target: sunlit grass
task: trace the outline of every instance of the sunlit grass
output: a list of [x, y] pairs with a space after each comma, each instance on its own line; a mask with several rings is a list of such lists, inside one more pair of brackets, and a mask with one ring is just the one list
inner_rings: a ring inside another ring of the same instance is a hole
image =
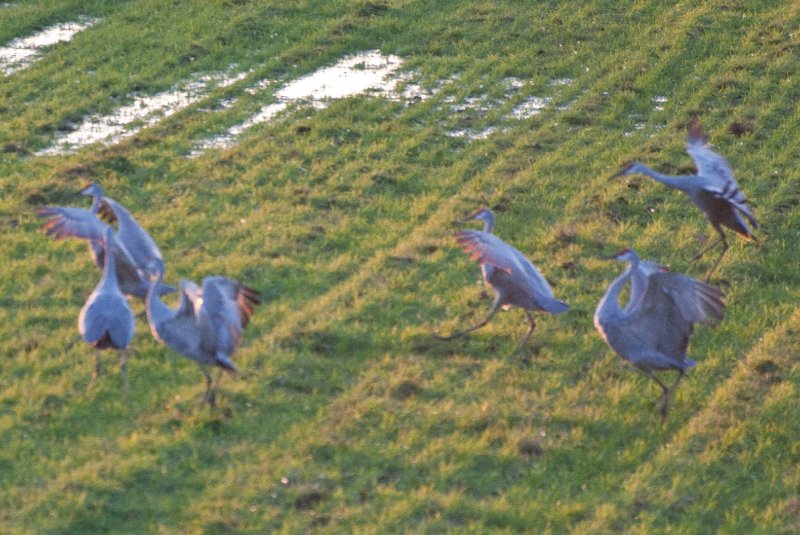
[[[447, 2], [177, 2], [21, 2], [0, 12], [2, 42], [84, 15], [102, 21], [12, 77], [0, 78], [0, 216], [2, 269], [0, 303], [0, 524], [6, 532], [468, 532], [599, 533], [710, 532], [786, 533], [798, 531], [798, 297], [798, 150], [797, 5], [762, 2], [716, 4]], [[84, 243], [50, 240], [39, 231], [34, 206], [83, 203], [72, 193], [93, 179], [130, 210], [158, 242], [165, 256], [168, 282], [220, 273], [244, 282], [265, 294], [235, 358], [242, 373], [222, 379], [216, 412], [199, 405], [204, 381], [197, 366], [155, 342], [139, 317], [129, 367], [132, 400], [125, 404], [116, 355], [103, 355], [104, 375], [89, 389], [93, 352], [75, 339], [78, 311], [98, 279]], [[643, 177], [609, 179], [624, 161], [639, 160], [666, 172], [692, 172], [684, 147], [685, 123], [695, 113], [730, 164], [763, 224], [757, 244], [735, 240], [714, 280], [727, 295], [726, 319], [715, 329], [697, 328], [688, 351], [698, 363], [675, 393], [668, 422], [659, 422], [656, 387], [608, 349], [592, 327], [593, 308], [622, 266], [603, 259], [626, 245], [679, 271], [702, 275], [712, 261], [688, 262], [714, 231], [684, 196]], [[245, 133], [233, 147], [185, 157], [198, 140], [246, 118], [264, 103], [235, 87], [213, 95], [240, 98], [231, 110], [208, 112], [200, 102], [112, 147], [96, 146], [56, 158], [30, 156], [87, 113], [111, 113], [133, 93], [157, 94], [197, 73], [253, 69], [252, 79], [290, 81], [357, 51], [378, 49], [399, 56], [424, 86], [439, 91], [425, 101], [406, 103], [366, 96], [331, 102], [324, 111], [298, 105]], [[528, 255], [572, 309], [561, 316], [540, 315], [536, 332], [522, 353], [511, 355], [524, 326], [522, 312], [511, 309], [465, 339], [444, 343], [431, 337], [483, 317], [491, 302], [475, 264], [455, 247], [453, 223], [484, 203], [495, 209], [498, 235]], [[479, 141], [447, 136], [454, 129], [498, 125], [514, 102], [503, 100], [509, 77], [526, 82], [521, 94], [552, 97], [552, 105]], [[502, 109], [456, 114], [451, 105], [482, 97], [502, 101]]]

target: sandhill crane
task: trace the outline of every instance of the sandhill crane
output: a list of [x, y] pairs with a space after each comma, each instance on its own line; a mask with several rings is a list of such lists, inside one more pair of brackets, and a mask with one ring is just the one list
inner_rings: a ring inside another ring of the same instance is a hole
[[[606, 343], [621, 357], [630, 362], [657, 383], [662, 389], [661, 415], [666, 419], [670, 395], [687, 370], [697, 363], [685, 357], [694, 322], [714, 327], [722, 319], [725, 305], [722, 301], [723, 294], [714, 287], [685, 275], [653, 268], [654, 264], [643, 267], [636, 253], [630, 249], [625, 249], [613, 258], [627, 263], [627, 270], [611, 283], [597, 307], [594, 317], [594, 324]], [[668, 389], [652, 370], [674, 370], [679, 374], [674, 384]], [[623, 287], [630, 281], [632, 285], [630, 301], [625, 308], [621, 308], [618, 300]], [[644, 290], [637, 290], [634, 286], [644, 284]]]
[[106, 227], [101, 244], [106, 252], [104, 256], [105, 263], [101, 279], [81, 310], [78, 319], [78, 326], [81, 337], [95, 349], [95, 366], [93, 380], [100, 374], [100, 359], [99, 350], [104, 349], [114, 349], [120, 351], [120, 364], [126, 398], [128, 394], [127, 351], [135, 331], [135, 323], [134, 316], [123, 293], [119, 289], [115, 265], [115, 255], [111, 253], [115, 240], [112, 228]]
[[248, 322], [254, 306], [259, 303], [259, 292], [230, 279], [217, 276], [204, 277], [200, 290], [192, 281], [180, 280], [180, 302], [176, 309], [171, 309], [158, 298], [155, 289], [160, 285], [164, 272], [163, 260], [152, 259], [144, 272], [150, 279], [150, 288], [145, 301], [148, 320], [152, 334], [156, 339], [200, 366], [207, 380], [207, 387], [203, 400], [213, 406], [216, 402], [212, 379], [207, 368], [214, 366], [232, 372], [238, 371], [231, 358], [240, 341], [242, 331]]
[[[105, 229], [110, 226], [99, 218], [103, 218], [110, 222], [117, 221], [118, 227], [112, 249], [115, 254], [117, 277], [121, 291], [126, 295], [145, 299], [149, 286], [147, 280], [143, 279], [140, 272], [150, 258], [161, 258], [161, 253], [151, 236], [140, 226], [127, 210], [114, 200], [105, 196], [99, 185], [93, 183], [82, 189], [80, 193], [94, 198], [90, 210], [81, 208], [52, 206], [41, 207], [36, 210], [38, 217], [47, 218], [42, 227], [47, 234], [58, 239], [70, 237], [88, 240], [93, 262], [103, 270], [105, 249], [101, 246]], [[163, 285], [158, 289], [161, 295], [175, 291], [175, 287]]]
[[701, 126], [696, 117], [689, 122], [686, 150], [695, 162], [698, 171], [697, 175], [671, 176], [659, 173], [639, 162], [630, 163], [614, 176], [627, 175], [635, 173], [644, 174], [668, 186], [685, 192], [696, 206], [702, 211], [718, 234], [719, 238], [700, 251], [692, 260], [698, 260], [709, 250], [721, 242], [722, 251], [706, 276], [706, 283], [720, 263], [729, 246], [722, 226], [727, 227], [748, 240], [756, 238], [742, 217], [743, 215], [753, 228], [759, 228], [759, 223], [747, 205], [748, 202], [735, 180], [731, 168], [725, 158], [713, 151]]
[[552, 291], [546, 280], [523, 254], [492, 234], [495, 221], [493, 213], [487, 208], [482, 208], [459, 223], [464, 223], [470, 220], [479, 220], [484, 222], [483, 231], [465, 230], [456, 234], [456, 240], [471, 258], [479, 261], [484, 282], [495, 290], [496, 297], [485, 319], [471, 327], [447, 336], [434, 335], [437, 339], [448, 340], [458, 337], [485, 326], [501, 306], [505, 310], [515, 305], [523, 309], [531, 327], [516, 346], [517, 351], [525, 344], [535, 328], [535, 321], [532, 311], [537, 310], [558, 314], [568, 310], [568, 305], [554, 298]]

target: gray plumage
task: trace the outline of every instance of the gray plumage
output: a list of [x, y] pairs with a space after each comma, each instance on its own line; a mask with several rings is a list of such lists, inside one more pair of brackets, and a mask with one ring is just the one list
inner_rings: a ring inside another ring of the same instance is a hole
[[240, 341], [242, 332], [247, 324], [254, 305], [259, 303], [259, 292], [230, 279], [214, 276], [204, 278], [200, 289], [192, 281], [180, 280], [180, 301], [176, 309], [171, 309], [159, 299], [155, 291], [164, 276], [163, 261], [155, 259], [148, 263], [147, 274], [150, 278], [150, 289], [146, 298], [146, 311], [151, 331], [155, 338], [177, 352], [200, 365], [207, 381], [207, 388], [204, 399], [213, 405], [215, 400], [212, 380], [207, 368], [214, 366], [233, 372], [238, 371], [231, 358]]
[[748, 205], [748, 202], [734, 178], [731, 168], [725, 158], [713, 151], [699, 122], [695, 118], [689, 123], [686, 150], [694, 161], [698, 171], [697, 175], [677, 176], [662, 175], [639, 162], [628, 163], [616, 176], [638, 173], [644, 174], [668, 186], [685, 192], [696, 206], [702, 211], [720, 237], [698, 253], [693, 260], [700, 259], [708, 250], [722, 242], [722, 251], [706, 276], [706, 283], [718, 266], [729, 246], [722, 227], [726, 227], [748, 240], [755, 238], [745, 219], [754, 228], [759, 228], [759, 224]]
[[484, 281], [489, 286], [495, 291], [496, 297], [485, 319], [476, 325], [448, 336], [435, 335], [437, 339], [448, 340], [461, 336], [486, 325], [500, 307], [507, 309], [513, 306], [517, 306], [523, 309], [531, 327], [517, 345], [517, 350], [523, 346], [535, 328], [535, 321], [532, 311], [544, 311], [554, 314], [565, 312], [568, 308], [567, 304], [556, 299], [549, 285], [545, 279], [522, 253], [492, 234], [495, 221], [494, 214], [487, 208], [482, 208], [462, 221], [462, 223], [473, 219], [484, 221], [483, 231], [465, 230], [456, 234], [456, 240], [472, 259], [479, 261]]
[[[93, 261], [98, 268], [103, 269], [105, 250], [101, 244], [107, 228], [112, 228], [108, 223], [116, 221], [118, 225], [113, 244], [117, 277], [120, 289], [124, 295], [145, 299], [149, 286], [148, 281], [142, 277], [141, 272], [149, 258], [162, 258], [161, 253], [151, 236], [142, 228], [125, 208], [109, 197], [105, 197], [102, 189], [96, 184], [91, 184], [81, 190], [80, 194], [92, 197], [93, 201], [90, 210], [72, 207], [49, 206], [37, 208], [37, 216], [48, 219], [41, 225], [47, 234], [58, 239], [69, 237], [87, 240]], [[161, 295], [175, 291], [175, 287], [163, 285], [158, 289]]]
[[[81, 337], [96, 350], [94, 378], [100, 373], [100, 364], [99, 349], [114, 349], [120, 351], [120, 363], [126, 397], [128, 392], [127, 359], [127, 351], [135, 331], [135, 323], [134, 316], [123, 293], [119, 289], [115, 266], [115, 254], [105, 253], [105, 263], [101, 280], [89, 297], [79, 314], [78, 327]], [[114, 243], [113, 229], [107, 227], [101, 245], [106, 252], [112, 250]]]
[[[716, 288], [683, 274], [666, 271], [655, 264], [641, 262], [634, 251], [625, 249], [613, 258], [627, 263], [627, 270], [611, 283], [597, 307], [594, 317], [594, 324], [605, 341], [619, 356], [628, 361], [654, 380], [662, 389], [661, 414], [666, 419], [669, 395], [687, 370], [696, 364], [686, 356], [689, 339], [693, 331], [693, 324], [697, 323], [713, 327], [722, 319], [725, 305], [722, 301], [723, 294]], [[653, 370], [677, 370], [678, 376], [673, 386], [669, 389], [654, 375]], [[630, 282], [632, 286], [628, 303], [623, 309], [618, 302], [622, 289]]]

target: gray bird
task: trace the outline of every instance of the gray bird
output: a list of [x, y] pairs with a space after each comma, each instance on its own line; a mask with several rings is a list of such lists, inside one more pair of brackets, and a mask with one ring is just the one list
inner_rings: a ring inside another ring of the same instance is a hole
[[[150, 258], [161, 258], [161, 253], [151, 236], [142, 228], [125, 208], [109, 197], [105, 197], [102, 189], [96, 184], [90, 184], [81, 190], [80, 194], [93, 197], [91, 209], [53, 206], [41, 207], [36, 210], [38, 217], [47, 218], [42, 227], [47, 234], [58, 239], [69, 237], [87, 240], [93, 261], [98, 268], [103, 269], [105, 250], [102, 245], [103, 236], [110, 223], [116, 221], [118, 225], [113, 244], [117, 277], [121, 291], [126, 295], [145, 299], [149, 286], [148, 281], [142, 277], [140, 271]], [[173, 286], [162, 285], [159, 289], [160, 295], [176, 291]]]
[[686, 150], [693, 159], [698, 171], [697, 175], [671, 176], [659, 173], [638, 162], [629, 163], [614, 177], [636, 173], [644, 174], [668, 186], [685, 192], [696, 206], [703, 212], [720, 237], [694, 256], [693, 261], [700, 259], [706, 252], [721, 242], [722, 251], [706, 276], [706, 283], [720, 263], [729, 246], [722, 226], [727, 227], [747, 240], [756, 239], [743, 217], [747, 220], [753, 228], [759, 228], [759, 223], [747, 205], [748, 202], [735, 180], [731, 168], [725, 158], [713, 151], [699, 122], [694, 118], [687, 127], [688, 132]]
[[101, 279], [81, 310], [78, 319], [78, 328], [82, 339], [95, 349], [95, 366], [93, 380], [100, 374], [100, 349], [114, 349], [120, 351], [120, 364], [126, 398], [128, 394], [127, 351], [135, 331], [135, 323], [134, 316], [123, 293], [119, 289], [115, 265], [115, 255], [108, 252], [112, 250], [115, 238], [111, 227], [107, 227], [101, 245], [107, 251], [104, 255], [105, 263]]
[[247, 325], [254, 306], [259, 303], [259, 292], [230, 279], [217, 276], [204, 277], [200, 289], [192, 281], [180, 280], [180, 302], [174, 310], [165, 305], [156, 294], [164, 273], [163, 260], [153, 259], [148, 263], [146, 274], [150, 279], [150, 289], [146, 298], [146, 311], [151, 332], [156, 339], [200, 366], [207, 380], [207, 388], [203, 400], [213, 406], [215, 402], [214, 384], [207, 368], [215, 367], [232, 372], [238, 371], [231, 358], [240, 341], [243, 329]]
[[501, 306], [505, 311], [512, 306], [517, 306], [523, 309], [530, 324], [530, 328], [517, 345], [517, 351], [525, 344], [535, 328], [535, 319], [531, 311], [545, 311], [554, 314], [565, 312], [568, 308], [567, 304], [554, 298], [552, 290], [546, 280], [520, 251], [504, 242], [492, 234], [495, 221], [494, 214], [487, 208], [482, 208], [459, 223], [477, 219], [484, 222], [483, 231], [466, 230], [456, 233], [456, 240], [471, 258], [479, 261], [484, 282], [495, 290], [496, 296], [486, 318], [476, 325], [448, 336], [434, 335], [437, 339], [448, 340], [458, 337], [485, 326]]
[[[627, 263], [627, 270], [611, 283], [597, 307], [594, 317], [595, 326], [606, 343], [621, 357], [630, 362], [658, 384], [662, 389], [661, 415], [666, 420], [669, 397], [687, 370], [697, 364], [686, 356], [689, 339], [693, 331], [693, 324], [698, 323], [713, 327], [722, 319], [725, 306], [722, 300], [723, 294], [716, 288], [683, 274], [666, 271], [652, 263], [643, 264], [635, 252], [630, 249], [625, 249], [612, 258]], [[654, 374], [654, 370], [676, 370], [679, 375], [670, 389]], [[628, 303], [623, 309], [619, 303], [620, 292], [629, 281], [632, 286]]]

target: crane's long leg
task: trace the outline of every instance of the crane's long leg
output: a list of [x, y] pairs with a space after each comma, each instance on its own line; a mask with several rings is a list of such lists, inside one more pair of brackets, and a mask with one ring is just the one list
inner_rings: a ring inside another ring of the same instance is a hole
[[215, 395], [213, 389], [213, 381], [211, 376], [205, 366], [200, 366], [206, 379], [207, 389], [202, 399], [201, 403], [208, 402], [211, 407], [215, 407]]
[[535, 319], [532, 312], [527, 309], [523, 309], [526, 315], [530, 325], [530, 327], [526, 334], [521, 338], [516, 347], [514, 352], [516, 353], [518, 351], [523, 347], [533, 333], [536, 326]]
[[722, 244], [722, 250], [719, 256], [706, 276], [705, 282], [708, 283], [711, 276], [718, 266], [729, 247], [729, 245], [726, 239], [724, 232], [718, 224], [712, 225], [719, 235], [720, 237], [702, 250], [692, 259], [691, 264], [704, 256], [704, 254], [721, 242]]
[[683, 377], [685, 372], [681, 369], [677, 369], [678, 372], [678, 376], [673, 384], [669, 389], [670, 393], [674, 392], [675, 389]]
[[500, 306], [500, 297], [497, 295], [486, 317], [479, 323], [469, 328], [459, 331], [448, 336], [443, 336], [438, 334], [434, 334], [434, 337], [440, 340], [447, 341], [464, 335], [485, 326], [489, 322]]
[[120, 365], [121, 373], [123, 380], [124, 395], [127, 403], [130, 401], [129, 394], [129, 383], [127, 369], [127, 349], [122, 349], [120, 353]]
[[662, 389], [661, 403], [660, 412], [663, 420], [665, 421], [667, 417], [669, 397], [670, 395], [670, 389], [660, 380], [656, 376], [653, 371], [648, 369], [640, 368], [643, 372], [656, 382]]
[[710, 270], [706, 275], [705, 282], [708, 283], [712, 275], [719, 265], [722, 259], [729, 247], [729, 245], [721, 228], [716, 224], [715, 228], [720, 235], [721, 240], [723, 245], [722, 251]]
[[717, 239], [703, 249], [693, 257], [690, 263], [693, 263], [697, 261], [703, 257], [706, 252], [707, 252], [719, 244], [721, 240]]
[[88, 387], [90, 390], [94, 385], [101, 372], [101, 363], [100, 352], [99, 348], [94, 350], [95, 358], [95, 362], [94, 367]]
[[219, 389], [222, 377], [224, 374], [222, 368], [217, 368], [217, 377], [215, 383], [215, 387], [212, 391], [211, 395], [211, 399], [210, 404], [215, 407], [216, 395], [216, 391]]

